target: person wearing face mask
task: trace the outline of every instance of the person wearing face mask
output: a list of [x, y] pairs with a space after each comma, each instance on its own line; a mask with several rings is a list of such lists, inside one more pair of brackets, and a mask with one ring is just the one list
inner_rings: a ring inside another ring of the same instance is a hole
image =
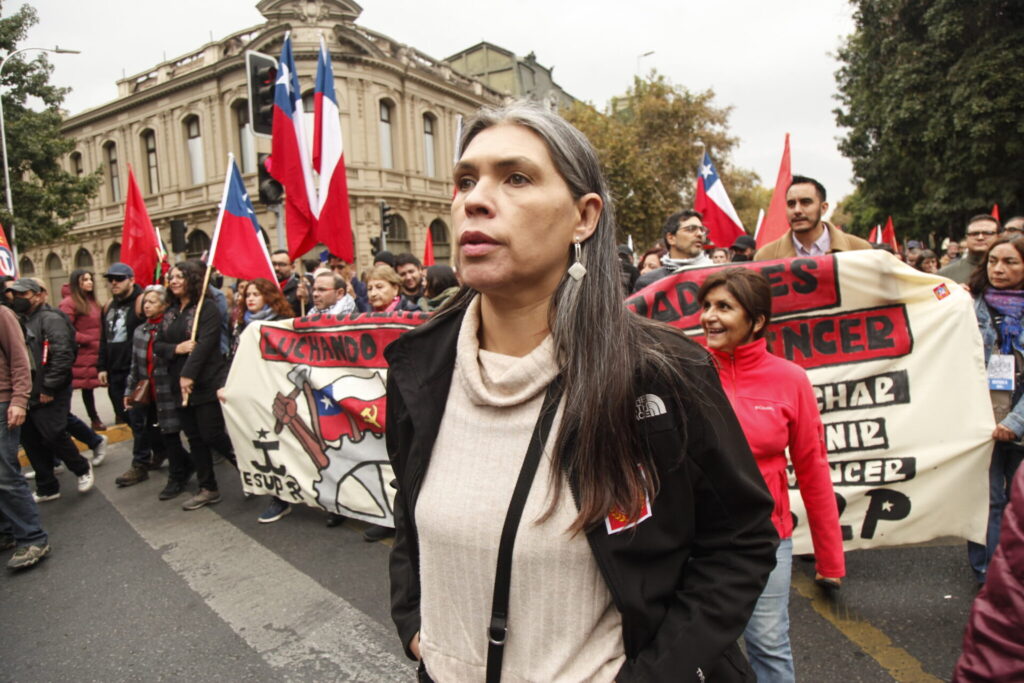
[[789, 506], [789, 484], [787, 468], [791, 461], [805, 506], [814, 549], [818, 582], [830, 588], [839, 588], [845, 569], [841, 532], [824, 439], [824, 431], [813, 390], [805, 371], [795, 364], [769, 353], [764, 335], [771, 316], [771, 295], [769, 281], [757, 271], [734, 266], [711, 275], [698, 290], [697, 299], [703, 309], [701, 319], [706, 345], [711, 353], [724, 388], [775, 503], [772, 520], [781, 540], [776, 557], [777, 561], [744, 632], [748, 656], [759, 681], [794, 681], [794, 670], [789, 638], [788, 602], [790, 590], [793, 522]]
[[38, 282], [30, 278], [22, 278], [7, 287], [14, 293], [13, 308], [23, 320], [25, 335], [34, 372], [28, 414], [22, 430], [21, 440], [36, 475], [36, 502], [52, 501], [60, 497], [60, 484], [54, 473], [54, 456], [63, 462], [77, 477], [78, 491], [84, 493], [92, 489], [94, 484], [92, 465], [79, 452], [70, 439], [67, 428], [71, 399], [71, 371], [76, 353], [73, 328], [65, 317], [45, 303], [46, 294]]

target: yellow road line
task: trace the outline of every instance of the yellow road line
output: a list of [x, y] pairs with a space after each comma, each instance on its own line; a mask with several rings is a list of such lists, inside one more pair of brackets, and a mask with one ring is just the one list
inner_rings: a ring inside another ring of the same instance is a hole
[[935, 682], [943, 680], [925, 672], [922, 663], [905, 650], [894, 645], [886, 634], [866, 621], [853, 614], [848, 606], [829, 600], [810, 577], [798, 572], [793, 574], [792, 583], [799, 594], [810, 601], [812, 608], [864, 652], [871, 657], [897, 681], [913, 683], [924, 682]]

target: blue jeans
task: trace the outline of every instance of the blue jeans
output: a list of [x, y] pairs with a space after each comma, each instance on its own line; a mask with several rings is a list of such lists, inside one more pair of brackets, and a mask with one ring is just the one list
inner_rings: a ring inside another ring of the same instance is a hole
[[999, 541], [1001, 521], [1005, 507], [1009, 501], [1013, 477], [1024, 456], [1024, 447], [1012, 442], [998, 441], [995, 445], [990, 463], [989, 474], [990, 483], [989, 500], [990, 505], [985, 545], [968, 541], [968, 558], [978, 582], [983, 584], [987, 575], [988, 565]]
[[8, 428], [7, 419], [8, 402], [0, 402], [0, 534], [12, 535], [19, 547], [34, 544], [46, 544], [48, 540], [47, 535], [41, 527], [38, 509], [32, 497], [30, 488], [22, 474], [17, 454], [21, 427]]
[[781, 540], [778, 547], [775, 568], [770, 574], [766, 585], [756, 604], [754, 611], [744, 632], [744, 636], [749, 660], [759, 683], [793, 682], [795, 678], [789, 634], [789, 622], [788, 605], [792, 567], [792, 538]]

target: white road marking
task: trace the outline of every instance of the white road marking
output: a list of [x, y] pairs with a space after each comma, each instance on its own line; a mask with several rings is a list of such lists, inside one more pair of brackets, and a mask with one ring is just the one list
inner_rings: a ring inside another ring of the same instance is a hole
[[96, 486], [133, 528], [204, 601], [212, 610], [285, 680], [407, 681], [415, 677], [411, 663], [380, 647], [379, 643], [396, 638], [395, 633], [325, 588], [209, 509], [185, 512], [179, 508], [185, 496], [175, 501], [157, 502], [152, 485], [118, 489], [114, 483], [116, 466], [100, 470]]

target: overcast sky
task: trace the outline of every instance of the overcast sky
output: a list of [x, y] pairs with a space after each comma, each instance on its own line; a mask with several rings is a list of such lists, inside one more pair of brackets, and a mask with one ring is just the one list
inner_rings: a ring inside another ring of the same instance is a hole
[[[834, 120], [836, 53], [842, 37], [852, 32], [851, 6], [847, 0], [731, 0], [727, 2], [698, 2], [682, 0], [634, 0], [628, 3], [605, 0], [519, 0], [512, 2], [450, 3], [434, 0], [365, 0], [358, 23], [441, 59], [485, 39], [521, 55], [534, 51], [540, 64], [554, 68], [554, 79], [571, 95], [603, 106], [612, 96], [625, 92], [638, 68], [645, 73], [652, 67], [690, 90], [714, 89], [716, 105], [733, 107], [729, 131], [740, 140], [733, 156], [734, 164], [757, 171], [764, 185], [774, 186], [786, 131], [791, 133], [793, 172], [821, 179], [834, 203], [852, 190], [850, 163], [836, 150], [839, 131]], [[112, 0], [84, 3], [74, 0], [34, 0], [41, 19], [23, 46], [64, 47], [82, 50], [82, 55], [52, 55], [55, 84], [74, 87], [65, 104], [72, 114], [116, 98], [116, 79], [147, 70], [162, 60], [183, 55], [212, 40], [263, 22], [254, 0]], [[22, 3], [6, 1], [5, 14]]]

